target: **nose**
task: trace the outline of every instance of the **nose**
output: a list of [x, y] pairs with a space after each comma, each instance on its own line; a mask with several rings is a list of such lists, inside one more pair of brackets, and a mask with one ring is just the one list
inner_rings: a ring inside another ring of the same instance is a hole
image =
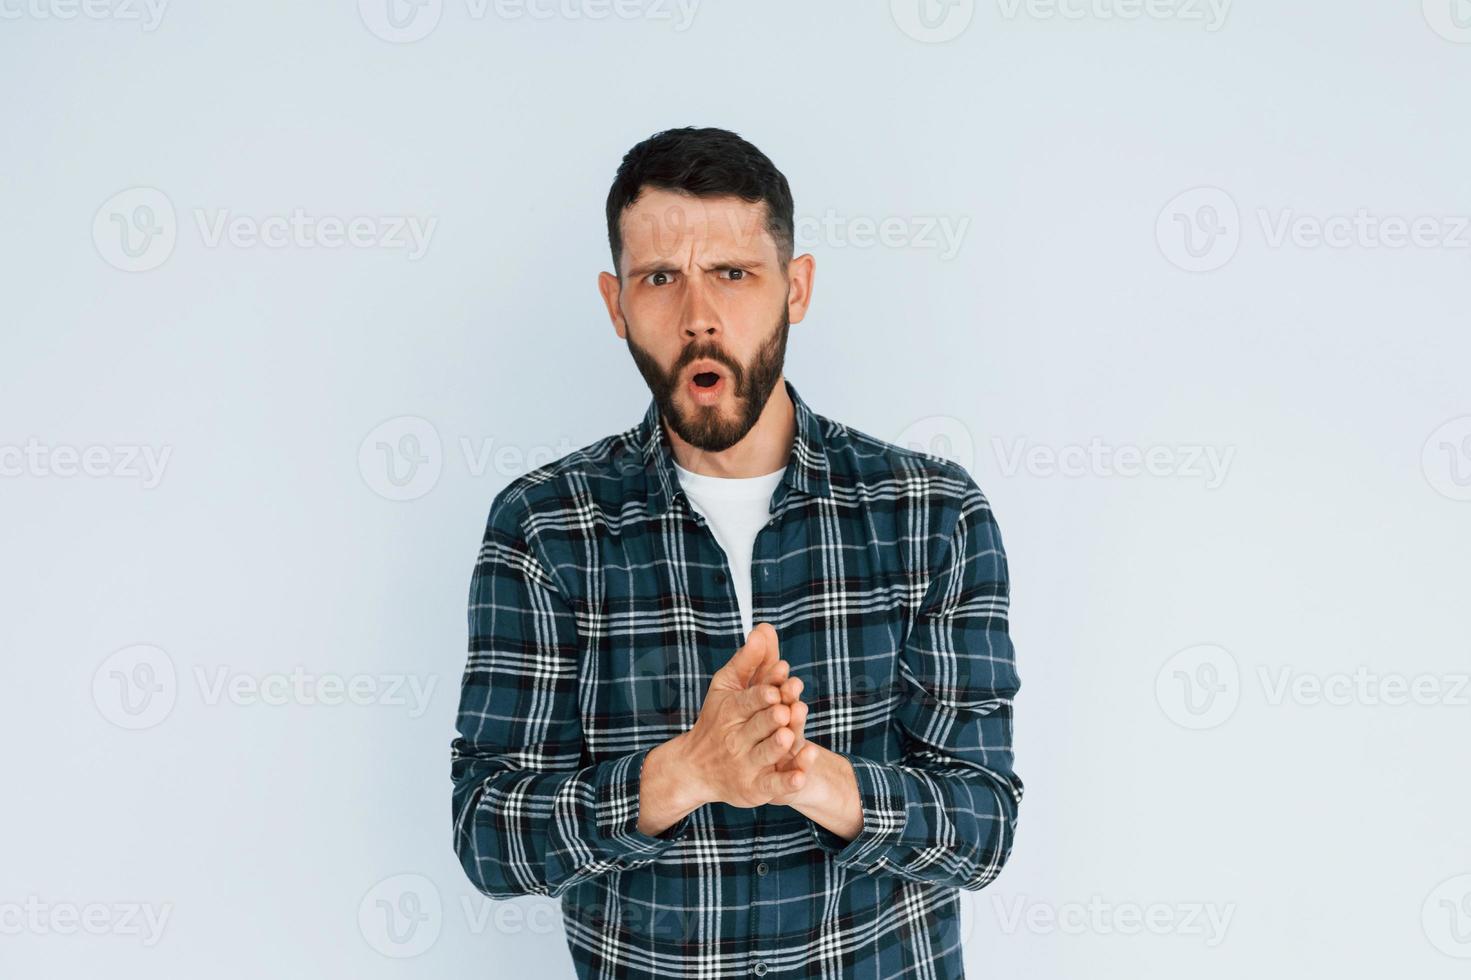
[[684, 301], [681, 313], [681, 331], [686, 340], [717, 338], [723, 328], [718, 309], [713, 300], [711, 287], [704, 281], [702, 276], [695, 274], [685, 279], [688, 284], [684, 292]]

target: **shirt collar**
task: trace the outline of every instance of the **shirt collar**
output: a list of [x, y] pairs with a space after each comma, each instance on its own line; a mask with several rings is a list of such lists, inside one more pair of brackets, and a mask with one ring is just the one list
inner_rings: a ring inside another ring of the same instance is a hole
[[[786, 468], [773, 500], [773, 508], [792, 490], [818, 497], [827, 497], [831, 495], [830, 466], [821, 420], [803, 401], [790, 381], [782, 378], [794, 408], [795, 434]], [[636, 431], [636, 437], [647, 477], [649, 513], [657, 516], [682, 492], [675, 469], [672, 446], [660, 420], [657, 401], [652, 399]]]

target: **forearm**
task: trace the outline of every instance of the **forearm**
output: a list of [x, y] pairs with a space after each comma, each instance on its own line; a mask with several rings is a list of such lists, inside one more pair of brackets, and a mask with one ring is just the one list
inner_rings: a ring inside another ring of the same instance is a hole
[[864, 821], [858, 834], [850, 839], [829, 825], [813, 826], [817, 841], [847, 867], [871, 872], [883, 870], [906, 878], [957, 885], [969, 889], [979, 888], [994, 878], [1009, 857], [1022, 783], [1009, 771], [988, 771], [952, 761], [940, 764], [884, 763], [852, 756]]
[[573, 770], [549, 771], [504, 768], [502, 763], [465, 760], [455, 788], [455, 846], [466, 873], [480, 890], [496, 898], [525, 894], [559, 895], [578, 882], [614, 869], [637, 867], [650, 862], [683, 833], [670, 823], [662, 836], [644, 835], [635, 824], [640, 789], [638, 764], [644, 753], [635, 753]]

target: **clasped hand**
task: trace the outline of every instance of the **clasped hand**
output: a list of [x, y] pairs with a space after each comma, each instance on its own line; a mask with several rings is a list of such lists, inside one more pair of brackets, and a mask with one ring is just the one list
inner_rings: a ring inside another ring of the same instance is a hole
[[776, 630], [764, 621], [755, 625], [743, 646], [713, 676], [696, 723], [678, 738], [683, 770], [700, 802], [723, 802], [746, 808], [767, 804], [790, 805], [798, 801], [811, 780], [821, 749], [803, 737], [809, 707], [801, 699], [803, 680], [790, 676], [790, 664], [780, 657]]

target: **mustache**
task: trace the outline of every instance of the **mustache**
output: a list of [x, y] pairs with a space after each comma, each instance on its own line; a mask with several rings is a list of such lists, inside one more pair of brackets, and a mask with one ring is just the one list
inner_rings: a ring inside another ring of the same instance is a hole
[[716, 361], [728, 367], [735, 367], [734, 360], [723, 351], [715, 348], [701, 348], [691, 347], [685, 349], [680, 358], [676, 361], [675, 370], [682, 369], [696, 360], [705, 359]]

